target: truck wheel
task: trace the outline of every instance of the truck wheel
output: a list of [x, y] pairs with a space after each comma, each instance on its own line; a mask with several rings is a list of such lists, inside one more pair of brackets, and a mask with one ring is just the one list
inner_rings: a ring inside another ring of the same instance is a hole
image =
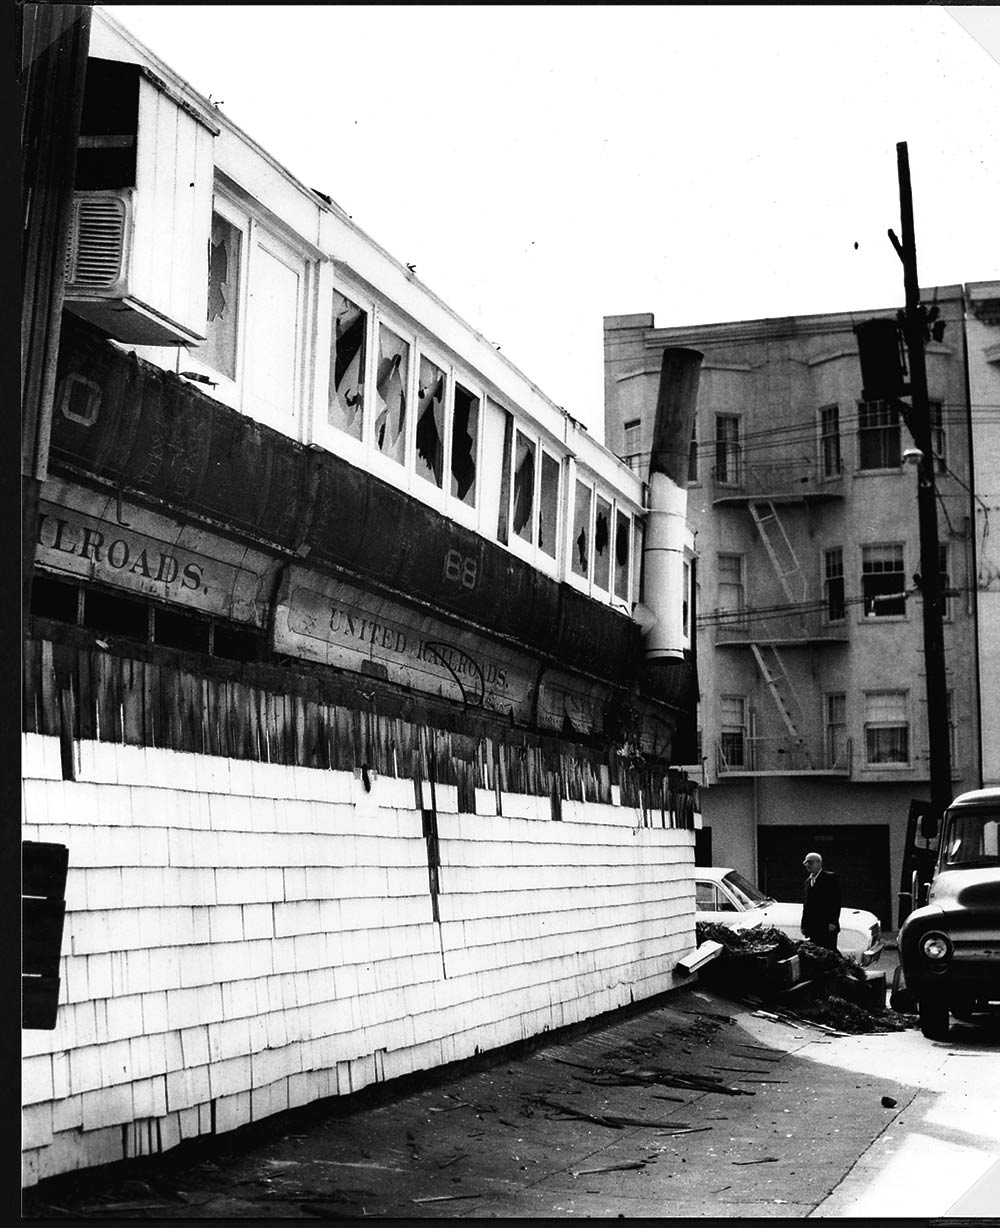
[[919, 1027], [922, 1033], [926, 1038], [934, 1040], [946, 1040], [949, 1032], [949, 1011], [947, 1005], [937, 1001], [921, 1000], [918, 1004]]

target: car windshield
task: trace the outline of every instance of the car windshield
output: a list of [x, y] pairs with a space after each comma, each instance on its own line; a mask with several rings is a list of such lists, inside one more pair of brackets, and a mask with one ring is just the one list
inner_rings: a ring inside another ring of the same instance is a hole
[[946, 818], [945, 834], [942, 843], [942, 866], [950, 868], [981, 868], [1000, 867], [1000, 808], [967, 809], [961, 808], [949, 813]]
[[735, 871], [731, 871], [724, 876], [724, 881], [731, 891], [737, 898], [742, 907], [748, 909], [759, 907], [774, 902], [771, 898], [759, 891], [757, 887], [739, 873]]

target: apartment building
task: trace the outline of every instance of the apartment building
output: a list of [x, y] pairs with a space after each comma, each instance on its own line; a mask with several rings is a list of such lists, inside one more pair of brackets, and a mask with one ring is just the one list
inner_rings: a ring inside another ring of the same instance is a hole
[[[704, 353], [695, 430], [690, 446], [688, 516], [695, 543], [700, 762], [687, 769], [701, 782], [702, 833], [698, 860], [741, 868], [776, 898], [798, 898], [803, 853], [816, 848], [842, 876], [850, 904], [875, 911], [885, 926], [895, 925], [898, 879], [910, 800], [929, 796], [928, 727], [925, 692], [916, 467], [905, 459], [913, 440], [891, 404], [864, 400], [854, 325], [868, 318], [895, 318], [896, 308], [657, 329], [650, 313], [604, 319], [606, 442], [642, 476], [648, 459], [655, 356], [667, 345], [684, 345]], [[936, 306], [938, 326], [926, 349], [935, 454], [941, 573], [947, 594], [944, 628], [953, 792], [979, 785], [982, 773], [978, 659], [990, 657], [976, 633], [976, 569], [989, 515], [974, 497], [971, 425], [983, 417], [977, 408], [970, 414], [964, 287], [950, 286], [924, 291], [923, 303]], [[997, 405], [996, 329], [981, 340], [975, 397]], [[985, 283], [974, 302], [992, 303]]]

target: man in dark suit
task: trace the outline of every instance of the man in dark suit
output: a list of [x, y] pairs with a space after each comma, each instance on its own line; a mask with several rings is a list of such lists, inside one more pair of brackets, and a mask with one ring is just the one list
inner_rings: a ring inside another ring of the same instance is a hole
[[803, 863], [808, 875], [805, 885], [801, 929], [806, 939], [820, 946], [836, 950], [841, 905], [839, 881], [835, 874], [822, 868], [822, 856], [812, 851], [806, 855]]

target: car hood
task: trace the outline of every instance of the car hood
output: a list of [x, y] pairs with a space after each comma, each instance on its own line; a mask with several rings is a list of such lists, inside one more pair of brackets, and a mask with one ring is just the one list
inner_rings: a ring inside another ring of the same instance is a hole
[[989, 912], [1000, 912], [1000, 871], [996, 868], [966, 869], [943, 870], [934, 877], [927, 902], [945, 908], [973, 908]]
[[[803, 905], [776, 901], [741, 915], [748, 918], [754, 917], [752, 924], [771, 925], [777, 927], [795, 928], [800, 925]], [[842, 927], [848, 924], [859, 929], [869, 929], [874, 924], [878, 924], [878, 918], [868, 911], [851, 908], [841, 908], [840, 923]]]

